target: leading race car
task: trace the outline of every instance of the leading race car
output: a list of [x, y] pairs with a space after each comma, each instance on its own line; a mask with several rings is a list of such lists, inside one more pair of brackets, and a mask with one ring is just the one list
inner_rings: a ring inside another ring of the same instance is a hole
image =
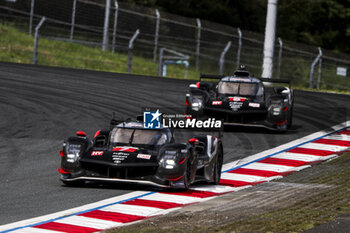
[[111, 130], [101, 130], [97, 132], [92, 140], [88, 139], [84, 132], [78, 131], [76, 136], [70, 137], [63, 143], [63, 150], [60, 151], [61, 157], [61, 167], [58, 169], [61, 174], [61, 181], [67, 185], [81, 185], [86, 181], [134, 182], [174, 188], [188, 189], [191, 184], [197, 181], [206, 181], [214, 184], [218, 184], [220, 180], [223, 157], [223, 147], [220, 138], [209, 135], [202, 135], [194, 136], [184, 143], [176, 143], [172, 132], [169, 128], [151, 129], [144, 129], [142, 122], [117, 122], [112, 119]]
[[[200, 81], [195, 84], [191, 84], [186, 96], [186, 106], [185, 113], [194, 117], [213, 117], [223, 120], [225, 125], [237, 125], [262, 126], [282, 132], [286, 132], [292, 125], [293, 105], [293, 92], [289, 81], [277, 79], [268, 79], [251, 77], [249, 72], [244, 67], [234, 72], [234, 76], [209, 75], [201, 75]], [[216, 84], [209, 82], [201, 82], [202, 79], [219, 79], [220, 81]], [[287, 87], [283, 86], [274, 86], [275, 83], [286, 84]]]

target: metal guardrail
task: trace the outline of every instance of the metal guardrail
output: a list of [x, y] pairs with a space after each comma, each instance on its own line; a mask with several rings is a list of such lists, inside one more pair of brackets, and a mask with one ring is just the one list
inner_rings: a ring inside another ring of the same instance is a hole
[[[165, 48], [160, 48], [159, 51], [158, 73], [158, 76], [166, 76], [166, 68], [167, 64], [185, 65], [186, 69], [184, 77], [186, 80], [188, 76], [189, 61], [188, 61], [190, 57], [180, 52]], [[165, 53], [172, 54], [166, 56]]]
[[128, 53], [128, 68], [127, 72], [130, 73], [131, 73], [132, 69], [132, 62], [133, 54], [134, 42], [140, 33], [140, 31], [141, 30], [137, 29], [134, 34], [132, 38], [131, 38], [129, 42]]
[[33, 60], [33, 64], [36, 64], [37, 62], [38, 45], [39, 39], [39, 31], [44, 22], [45, 22], [46, 18], [44, 17], [42, 17], [41, 21], [39, 23], [36, 27], [35, 30], [34, 43]]

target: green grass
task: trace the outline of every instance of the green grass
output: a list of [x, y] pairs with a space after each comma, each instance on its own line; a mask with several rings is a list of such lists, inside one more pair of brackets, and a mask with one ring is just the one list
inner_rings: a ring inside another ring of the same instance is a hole
[[[40, 38], [39, 40], [38, 59], [37, 65], [56, 66], [93, 70], [114, 72], [121, 73], [126, 73], [127, 69], [127, 54], [113, 53], [109, 51], [102, 52], [100, 47], [92, 47], [71, 43], [51, 40]], [[10, 25], [0, 24], [0, 61], [32, 64], [34, 38], [27, 34], [19, 31]], [[158, 65], [151, 60], [138, 56], [134, 56], [133, 61], [132, 74], [148, 75], [157, 76]], [[169, 65], [167, 68], [167, 76], [174, 78], [183, 78], [185, 73], [185, 68], [182, 66]], [[196, 69], [190, 68], [188, 76], [189, 79], [198, 79], [199, 73], [194, 70]]]
[[326, 93], [332, 93], [345, 94], [350, 95], [350, 91], [344, 90], [337, 90], [327, 89], [323, 87], [324, 88], [316, 89], [312, 89], [304, 87], [297, 86], [295, 89], [307, 91], [321, 92]]

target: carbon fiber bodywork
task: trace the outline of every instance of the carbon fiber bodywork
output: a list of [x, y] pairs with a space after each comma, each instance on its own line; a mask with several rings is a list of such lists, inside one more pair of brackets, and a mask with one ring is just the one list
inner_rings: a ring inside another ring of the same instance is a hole
[[[284, 132], [292, 125], [293, 99], [293, 91], [289, 81], [284, 80], [266, 79], [251, 77], [249, 73], [243, 70], [239, 70], [232, 76], [201, 75], [201, 79], [219, 79], [219, 83], [207, 82], [199, 82], [190, 85], [186, 95], [186, 113], [196, 118], [203, 118], [212, 117], [223, 120], [225, 125], [236, 125], [261, 126]], [[274, 83], [279, 83], [288, 84], [287, 87], [283, 86], [275, 86]]]
[[[80, 184], [86, 181], [94, 181], [140, 183], [155, 185], [163, 187], [183, 188], [187, 189], [189, 185], [197, 181], [206, 181], [210, 183], [218, 183], [220, 179], [220, 174], [223, 158], [223, 149], [221, 139], [214, 136], [208, 135], [195, 136], [191, 138], [190, 142], [176, 143], [169, 129], [160, 129], [158, 133], [168, 135], [167, 140], [161, 144], [136, 144], [112, 143], [111, 138], [112, 130], [104, 130], [98, 131], [92, 141], [83, 135], [72, 136], [65, 140], [61, 154], [61, 179], [65, 184], [70, 185]], [[118, 124], [114, 129], [123, 129], [140, 130], [142, 133], [142, 123], [136, 122]], [[145, 134], [150, 130], [144, 130]]]

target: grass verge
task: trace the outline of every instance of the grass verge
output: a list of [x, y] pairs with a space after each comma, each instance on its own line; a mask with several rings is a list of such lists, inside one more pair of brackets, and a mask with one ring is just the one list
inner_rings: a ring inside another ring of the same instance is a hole
[[[127, 61], [128, 57], [126, 54], [118, 53], [113, 53], [109, 51], [102, 52], [100, 47], [93, 47], [77, 44], [59, 41], [50, 40], [43, 38], [39, 39], [38, 59], [37, 64], [40, 65], [65, 67], [122, 73], [126, 73], [127, 69]], [[10, 25], [0, 24], [0, 61], [32, 64], [34, 39], [26, 33], [19, 31]], [[158, 68], [158, 64], [153, 62], [152, 60], [137, 56], [133, 57], [132, 74], [149, 75], [153, 76], [157, 75]], [[182, 66], [169, 65], [167, 68], [167, 76], [174, 78], [184, 78], [185, 68]], [[198, 79], [199, 73], [192, 68], [189, 68], [188, 79]]]

